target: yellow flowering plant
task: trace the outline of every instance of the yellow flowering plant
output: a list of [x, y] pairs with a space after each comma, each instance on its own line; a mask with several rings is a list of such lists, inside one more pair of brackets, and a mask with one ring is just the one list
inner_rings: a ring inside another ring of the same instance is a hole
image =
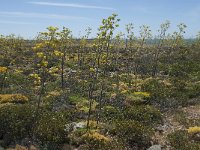
[[150, 96], [150, 93], [146, 92], [134, 92], [133, 94], [137, 96], [141, 96], [147, 98], [151, 97]]
[[189, 129], [187, 129], [187, 130], [190, 135], [194, 135], [198, 133], [200, 133], [200, 127], [199, 126], [195, 126], [193, 127], [189, 127]]
[[3, 89], [7, 76], [7, 72], [8, 68], [6, 67], [4, 67], [0, 66], [0, 78], [3, 80], [0, 80], [0, 84], [1, 82], [0, 87], [1, 91], [3, 91]]
[[7, 72], [7, 67], [1, 67], [0, 65], [0, 73], [2, 73], [2, 74]]

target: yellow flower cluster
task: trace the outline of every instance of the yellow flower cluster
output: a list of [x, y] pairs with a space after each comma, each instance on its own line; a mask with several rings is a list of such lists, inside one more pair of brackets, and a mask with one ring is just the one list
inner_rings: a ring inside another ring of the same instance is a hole
[[35, 78], [39, 78], [39, 75], [35, 73], [36, 74], [30, 74], [31, 77]]
[[24, 103], [28, 102], [28, 98], [25, 96], [21, 94], [0, 94], [0, 104], [3, 103]]
[[30, 74], [30, 78], [31, 77], [35, 80], [34, 83], [35, 84], [40, 84], [41, 82], [41, 78], [38, 74], [34, 73], [36, 74]]
[[33, 48], [33, 50], [35, 50], [39, 49], [43, 47], [43, 43], [38, 43], [40, 44], [36, 44]]
[[42, 60], [41, 62], [36, 65], [39, 67], [47, 67], [48, 65], [48, 61]]
[[47, 45], [51, 43], [49, 41], [45, 41], [46, 46]]
[[43, 67], [47, 67], [48, 63], [48, 61], [43, 60], [41, 63], [42, 68]]
[[129, 89], [126, 83], [122, 82], [120, 82], [119, 85], [119, 90], [122, 91], [128, 91]]
[[18, 74], [24, 73], [23, 72], [23, 70], [15, 69], [15, 73]]
[[109, 142], [111, 139], [95, 131], [91, 131], [90, 133], [87, 133], [82, 136], [88, 139], [88, 140], [91, 139], [98, 141], [107, 142]]
[[48, 72], [53, 75], [56, 76], [56, 74], [59, 70], [59, 68], [55, 67], [51, 67]]
[[121, 94], [125, 94], [128, 93], [128, 90], [123, 90], [122, 89]]
[[105, 53], [102, 57], [101, 61], [102, 63], [106, 63], [106, 57]]
[[49, 43], [51, 47], [55, 49], [57, 46], [55, 43]]
[[44, 57], [44, 53], [42, 52], [38, 52], [36, 53], [39, 58], [40, 58]]
[[88, 69], [91, 71], [89, 72], [95, 72], [95, 69], [93, 68]]
[[64, 54], [63, 53], [58, 51], [59, 50], [55, 50], [54, 53], [55, 56], [60, 57], [64, 56]]
[[0, 73], [5, 73], [7, 71], [7, 67], [1, 67], [0, 65]]
[[189, 127], [189, 129], [187, 129], [188, 133], [193, 135], [199, 133], [200, 133], [200, 127], [196, 126], [194, 127]]
[[150, 97], [150, 93], [146, 92], [135, 92], [133, 93], [134, 95], [143, 96], [147, 98]]

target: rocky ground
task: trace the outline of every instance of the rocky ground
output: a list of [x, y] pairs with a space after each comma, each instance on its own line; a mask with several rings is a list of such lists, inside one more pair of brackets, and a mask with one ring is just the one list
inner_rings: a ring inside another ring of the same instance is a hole
[[[175, 110], [168, 112], [163, 113], [163, 116], [164, 120], [163, 124], [157, 127], [156, 128], [156, 133], [154, 139], [156, 144], [149, 148], [148, 150], [170, 150], [171, 148], [167, 140], [167, 135], [174, 132], [174, 131], [181, 130], [187, 130], [189, 126], [198, 125], [199, 127], [200, 123], [200, 104], [197, 105], [179, 108]], [[6, 149], [7, 150], [37, 150], [37, 148], [36, 147], [32, 145], [28, 148], [23, 146], [17, 145], [14, 147]], [[63, 148], [63, 150], [67, 150], [68, 149], [66, 145]], [[0, 150], [5, 150], [4, 148], [0, 147]]]
[[169, 150], [171, 149], [167, 140], [167, 135], [174, 132], [174, 131], [181, 130], [186, 130], [191, 126], [199, 125], [200, 121], [200, 105], [198, 104], [199, 105], [190, 106], [176, 109], [176, 110], [169, 112], [164, 113], [163, 115], [164, 119], [164, 123], [156, 128], [157, 130], [155, 137], [155, 141], [159, 144], [157, 146], [155, 145], [156, 146], [152, 149], [148, 149], [151, 150], [160, 150], [162, 146], [162, 149], [165, 150]]

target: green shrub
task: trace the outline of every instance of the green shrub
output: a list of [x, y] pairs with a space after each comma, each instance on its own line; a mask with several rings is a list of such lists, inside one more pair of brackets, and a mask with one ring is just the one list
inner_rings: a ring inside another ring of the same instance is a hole
[[114, 140], [108, 136], [105, 135], [101, 133], [97, 130], [91, 130], [87, 132], [85, 128], [83, 129], [79, 129], [74, 132], [71, 137], [72, 143], [75, 147], [78, 147], [78, 149], [85, 150], [105, 150], [103, 149], [107, 150], [120, 149], [125, 149], [121, 147], [123, 147], [123, 144], [118, 142], [119, 141]]
[[83, 135], [82, 136], [83, 143], [84, 141], [86, 145], [87, 144], [88, 149], [101, 149], [107, 145], [108, 145], [111, 140], [111, 139], [95, 131], [91, 131], [87, 133]]
[[149, 93], [143, 92], [136, 92], [128, 94], [127, 93], [125, 100], [126, 106], [140, 105], [145, 104], [149, 102], [149, 97], [151, 97], [147, 94]]
[[174, 77], [172, 77], [167, 80], [162, 79], [158, 78], [153, 78], [145, 79], [147, 80], [143, 83], [142, 88], [143, 90], [148, 92], [151, 93], [151, 96], [150, 101], [151, 103], [158, 106], [162, 109], [176, 108], [179, 106], [186, 106], [188, 103], [189, 98], [192, 92], [186, 89], [186, 82], [185, 80]]
[[62, 106], [67, 104], [68, 100], [68, 98], [67, 94], [66, 94], [60, 90], [52, 90], [54, 91], [47, 92], [45, 96], [43, 98], [43, 102], [46, 108], [48, 107], [49, 110], [58, 109], [60, 110], [62, 108], [63, 110], [63, 107]]
[[5, 83], [5, 87], [4, 91], [8, 93], [18, 93], [25, 94], [29, 93], [30, 95], [34, 93], [32, 93], [33, 86], [33, 82], [29, 79], [28, 75], [26, 75], [22, 73], [9, 72], [7, 75], [7, 79]]
[[145, 124], [152, 125], [158, 123], [160, 123], [162, 121], [162, 117], [160, 111], [157, 109], [151, 106], [147, 105], [143, 105], [139, 106], [132, 106], [132, 107], [125, 110], [124, 113], [124, 119], [129, 120], [134, 120]]
[[200, 92], [199, 94], [200, 88], [200, 82], [192, 82], [188, 84], [186, 88], [187, 90], [187, 94], [189, 98], [195, 98], [199, 96], [200, 96]]
[[[69, 96], [69, 100], [70, 104], [75, 105], [78, 111], [79, 111], [83, 112], [88, 113], [89, 109], [89, 99], [86, 98], [78, 95], [78, 94], [74, 95]], [[92, 111], [94, 111], [98, 103], [94, 100], [93, 99], [92, 106]]]
[[28, 136], [30, 133], [32, 125], [32, 118], [34, 113], [33, 108], [32, 106], [28, 105], [20, 105], [6, 104], [0, 107], [0, 137], [2, 136], [4, 140], [4, 144], [7, 145], [11, 142], [12, 142], [18, 139], [21, 139]]
[[34, 133], [38, 139], [44, 142], [60, 143], [67, 142], [68, 142], [68, 131], [65, 130], [66, 126], [67, 122], [68, 124], [68, 119], [69, 115], [68, 113], [60, 112], [43, 112], [39, 117], [38, 122], [37, 120], [36, 126], [34, 132]]
[[105, 121], [111, 121], [117, 119], [122, 119], [123, 118], [123, 114], [122, 113], [118, 108], [108, 105], [107, 105], [103, 107], [102, 114], [104, 120], [105, 118]]
[[111, 130], [111, 133], [116, 136], [128, 146], [133, 148], [135, 146], [141, 149], [143, 148], [147, 148], [150, 145], [151, 137], [153, 133], [151, 128], [147, 127], [136, 121], [132, 121], [128, 120], [130, 121], [120, 121], [116, 122], [114, 126], [115, 126], [113, 130]]

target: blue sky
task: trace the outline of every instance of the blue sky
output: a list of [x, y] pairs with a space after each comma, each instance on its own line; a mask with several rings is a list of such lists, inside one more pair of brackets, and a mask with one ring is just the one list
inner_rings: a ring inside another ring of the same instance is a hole
[[102, 18], [105, 18], [113, 13], [117, 13], [121, 20], [119, 29], [116, 31], [124, 31], [125, 24], [133, 23], [135, 27], [135, 31], [137, 34], [139, 30], [139, 26], [146, 24], [150, 26], [155, 35], [161, 23], [167, 20], [171, 22], [170, 32], [177, 30], [177, 24], [183, 22], [188, 26], [185, 37], [194, 37], [200, 29], [200, 0], [0, 0], [0, 34], [7, 35], [13, 33], [17, 35], [20, 35], [26, 38], [32, 38], [36, 36], [38, 32], [45, 31], [46, 27], [50, 26], [56, 26], [61, 28], [63, 26], [70, 28], [75, 36], [82, 35], [84, 34], [84, 30], [88, 27], [90, 27], [94, 30], [92, 36], [95, 36], [96, 30], [101, 23]]

